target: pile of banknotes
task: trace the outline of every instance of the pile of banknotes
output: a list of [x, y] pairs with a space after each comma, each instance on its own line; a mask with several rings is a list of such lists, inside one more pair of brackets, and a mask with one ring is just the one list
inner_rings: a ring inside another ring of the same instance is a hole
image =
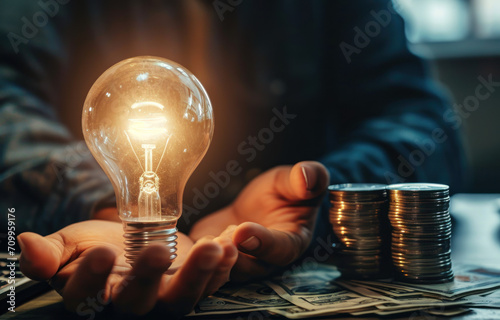
[[219, 315], [237, 313], [251, 313], [253, 318], [260, 314], [260, 319], [272, 315], [280, 315], [292, 319], [300, 319], [341, 314], [360, 315], [370, 314], [381, 315], [389, 315], [401, 313], [408, 313], [419, 316], [424, 315], [451, 316], [470, 311], [467, 307], [500, 307], [500, 269], [469, 265], [454, 265], [455, 278], [452, 282], [437, 284], [412, 284], [399, 282], [392, 280], [346, 280], [340, 277], [340, 273], [333, 265], [308, 263], [307, 265], [295, 265], [280, 275], [258, 282], [241, 285], [235, 284], [226, 285], [213, 295], [201, 301], [189, 316], [208, 315]]

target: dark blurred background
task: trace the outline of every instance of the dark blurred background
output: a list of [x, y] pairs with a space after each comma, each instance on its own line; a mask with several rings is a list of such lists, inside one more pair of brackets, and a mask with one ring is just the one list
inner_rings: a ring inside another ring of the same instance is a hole
[[481, 83], [478, 78], [482, 76], [486, 81], [490, 77], [496, 82], [500, 82], [500, 0], [393, 0], [395, 6], [406, 21], [406, 31], [411, 50], [430, 62], [435, 77], [448, 91], [453, 100], [455, 109], [465, 110], [460, 117], [463, 121], [460, 125], [463, 133], [469, 166], [468, 181], [465, 192], [500, 192], [500, 86], [495, 87], [487, 99], [479, 100], [479, 105], [474, 111], [468, 112], [463, 106], [464, 101], [470, 102], [475, 99], [467, 97], [476, 95], [475, 89]]

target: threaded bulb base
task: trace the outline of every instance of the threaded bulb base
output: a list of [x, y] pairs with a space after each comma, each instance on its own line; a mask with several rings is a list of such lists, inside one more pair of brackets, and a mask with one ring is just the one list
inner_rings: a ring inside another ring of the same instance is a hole
[[174, 260], [177, 256], [176, 252], [177, 250], [176, 246], [177, 234], [176, 221], [158, 221], [154, 222], [142, 221], [123, 221], [125, 245], [125, 254], [126, 262], [132, 265], [145, 247], [156, 243], [165, 245], [169, 250], [170, 260]]

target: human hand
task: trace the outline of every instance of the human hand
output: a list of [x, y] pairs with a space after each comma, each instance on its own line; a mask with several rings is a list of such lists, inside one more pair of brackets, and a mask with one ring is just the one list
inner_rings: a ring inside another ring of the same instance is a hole
[[278, 267], [287, 265], [299, 257], [306, 249], [311, 241], [316, 216], [322, 196], [329, 182], [328, 172], [324, 166], [317, 162], [308, 161], [298, 163], [293, 166], [282, 166], [274, 168], [258, 176], [243, 190], [235, 201], [227, 207], [202, 219], [195, 225], [190, 233], [190, 237], [195, 240], [207, 235], [218, 235], [228, 228], [223, 234], [232, 234], [233, 241], [237, 246], [240, 252], [236, 263], [231, 274], [231, 280], [245, 280], [266, 275], [273, 271]]
[[171, 264], [167, 248], [160, 245], [152, 245], [144, 250], [132, 268], [125, 261], [124, 255], [123, 232], [121, 223], [98, 220], [91, 220], [70, 225], [53, 234], [43, 237], [34, 233], [27, 232], [17, 236], [22, 252], [20, 259], [21, 271], [32, 279], [47, 280], [63, 297], [66, 308], [83, 315], [94, 314], [101, 311], [111, 301], [115, 312], [136, 315], [143, 315], [156, 308], [172, 317], [178, 317], [190, 311], [200, 298], [215, 291], [228, 280], [230, 270], [237, 259], [237, 250], [228, 237], [219, 237], [212, 240], [202, 240], [195, 244], [184, 234], [178, 233], [178, 258]]

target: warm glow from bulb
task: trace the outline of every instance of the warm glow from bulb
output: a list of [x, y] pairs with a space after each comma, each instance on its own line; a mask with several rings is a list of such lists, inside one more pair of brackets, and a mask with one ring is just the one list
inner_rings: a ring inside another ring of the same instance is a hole
[[92, 153], [112, 182], [115, 192], [119, 214], [124, 224], [126, 252], [127, 262], [132, 263], [143, 247], [155, 242], [163, 244], [169, 247], [171, 259], [175, 258], [176, 223], [182, 212], [182, 197], [187, 180], [206, 152], [213, 134], [213, 111], [206, 92], [195, 76], [186, 69], [171, 61], [156, 57], [137, 57], [122, 61], [106, 70], [96, 81], [90, 90], [85, 102], [82, 114], [82, 126], [85, 139]]
[[161, 112], [165, 108], [162, 104], [152, 101], [143, 101], [131, 105], [131, 109], [140, 113], [144, 108], [153, 109], [157, 108], [159, 110], [156, 114], [151, 112], [147, 113], [147, 116], [143, 116], [139, 118], [128, 118], [128, 127], [127, 131], [133, 138], [151, 142], [157, 139], [167, 136], [167, 119]]
[[137, 139], [146, 140], [155, 140], [159, 138], [167, 136], [167, 127], [166, 129], [167, 119], [164, 117], [159, 117], [143, 119], [129, 119], [127, 132], [132, 136]]

